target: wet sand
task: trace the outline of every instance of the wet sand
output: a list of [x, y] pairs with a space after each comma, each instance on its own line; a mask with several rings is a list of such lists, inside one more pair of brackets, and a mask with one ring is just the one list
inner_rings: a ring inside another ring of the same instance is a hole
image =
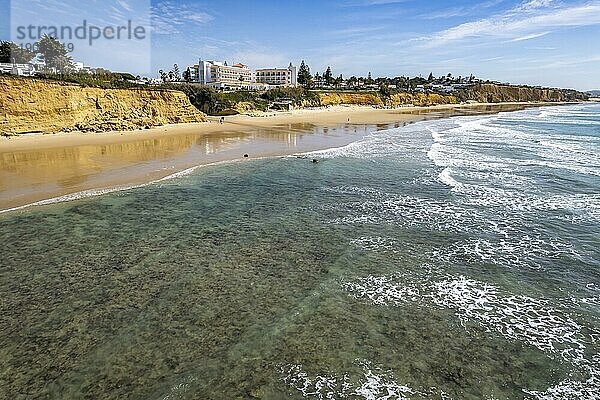
[[233, 160], [242, 160], [245, 153], [251, 158], [285, 155], [346, 145], [372, 132], [397, 127], [420, 120], [461, 115], [474, 115], [516, 110], [541, 105], [526, 103], [504, 103], [506, 104], [450, 105], [430, 107], [410, 107], [390, 110], [365, 107], [337, 107], [315, 110], [302, 110], [261, 117], [241, 116], [227, 117], [223, 125], [214, 117], [208, 123], [175, 125], [130, 132], [110, 132], [98, 134], [71, 133], [0, 138], [0, 211], [7, 210], [46, 200], [92, 190], [96, 193], [109, 188], [125, 188], [159, 180], [192, 167]]

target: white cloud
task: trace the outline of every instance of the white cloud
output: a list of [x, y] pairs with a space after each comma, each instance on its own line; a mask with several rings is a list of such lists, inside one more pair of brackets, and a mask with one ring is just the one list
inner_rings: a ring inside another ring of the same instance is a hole
[[211, 21], [215, 18], [210, 15], [210, 14], [203, 12], [192, 12], [188, 14], [183, 16], [183, 18], [192, 21], [200, 23], [206, 23]]
[[349, 1], [341, 4], [342, 6], [349, 7], [362, 7], [393, 4], [403, 3], [409, 0], [357, 0], [355, 1]]
[[194, 5], [182, 3], [177, 3], [170, 1], [164, 1], [154, 5], [152, 18], [153, 32], [159, 34], [170, 34], [181, 33], [185, 24], [206, 24], [215, 18], [200, 7]]
[[504, 59], [504, 57], [500, 56], [496, 57], [495, 57], [483, 59], [480, 61], [484, 62], [497, 61]]
[[358, 27], [346, 28], [335, 30], [327, 32], [328, 37], [346, 37], [359, 36], [364, 38], [366, 34], [369, 34], [374, 32], [378, 32], [387, 29], [383, 26], [370, 26], [368, 27]]
[[544, 36], [550, 33], [549, 31], [545, 31], [547, 32], [536, 33], [518, 37], [510, 40], [510, 42], [516, 42], [534, 39], [537, 38]]
[[525, 11], [528, 10], [533, 10], [537, 9], [551, 6], [554, 2], [554, 0], [531, 0], [523, 3], [516, 8], [519, 10]]
[[547, 34], [546, 30], [555, 28], [585, 26], [600, 24], [600, 1], [593, 1], [576, 5], [557, 4], [551, 0], [532, 0], [524, 3], [502, 14], [474, 21], [461, 24], [439, 32], [427, 37], [420, 38], [419, 40], [425, 42], [427, 46], [437, 46], [455, 41], [475, 38], [490, 37], [498, 37], [513, 40], [519, 39], [524, 40], [531, 39]]
[[133, 11], [133, 9], [131, 5], [125, 0], [116, 0], [117, 2], [121, 7], [122, 8], [128, 11]]
[[503, 2], [505, 0], [490, 0], [485, 2], [476, 4], [477, 5], [466, 7], [464, 6], [460, 7], [456, 7], [434, 11], [422, 14], [419, 18], [427, 20], [444, 19], [462, 16], [467, 16], [482, 10], [488, 9], [497, 5]]

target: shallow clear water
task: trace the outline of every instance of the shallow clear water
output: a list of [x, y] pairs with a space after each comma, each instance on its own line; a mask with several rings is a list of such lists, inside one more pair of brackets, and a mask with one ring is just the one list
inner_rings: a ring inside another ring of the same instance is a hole
[[600, 389], [600, 107], [595, 104], [525, 110], [497, 115], [429, 121], [381, 132], [344, 147], [296, 157], [277, 158], [206, 167], [179, 178], [128, 191], [0, 215], [0, 398], [33, 398], [230, 399], [234, 398], [387, 399], [598, 399]]

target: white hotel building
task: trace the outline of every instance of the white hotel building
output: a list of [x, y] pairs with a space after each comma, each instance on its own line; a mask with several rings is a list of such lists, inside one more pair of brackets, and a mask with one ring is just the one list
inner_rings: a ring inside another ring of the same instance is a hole
[[221, 89], [232, 89], [263, 90], [268, 89], [272, 86], [296, 86], [297, 82], [297, 68], [291, 65], [286, 69], [260, 69], [255, 72], [250, 69], [245, 65], [240, 63], [229, 66], [226, 62], [219, 62], [210, 60], [199, 60], [199, 64], [190, 67], [192, 81], [202, 84]]
[[256, 82], [260, 83], [264, 83], [270, 85], [293, 86], [297, 86], [297, 68], [290, 63], [289, 67], [285, 69], [281, 68], [269, 69], [260, 69], [256, 70]]

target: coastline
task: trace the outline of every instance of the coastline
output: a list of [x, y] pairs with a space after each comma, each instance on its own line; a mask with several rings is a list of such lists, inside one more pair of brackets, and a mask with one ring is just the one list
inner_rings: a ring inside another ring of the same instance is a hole
[[210, 117], [209, 122], [163, 126], [154, 129], [125, 132], [87, 133], [63, 133], [51, 135], [33, 135], [0, 139], [0, 213], [18, 210], [31, 206], [70, 200], [138, 187], [164, 180], [198, 167], [239, 160], [251, 159], [289, 155], [347, 145], [373, 132], [397, 127], [427, 119], [445, 118], [454, 116], [492, 114], [505, 111], [515, 111], [532, 107], [561, 105], [561, 103], [502, 103], [486, 104], [479, 103], [463, 105], [446, 105], [427, 107], [409, 107], [394, 109], [380, 109], [362, 106], [337, 106], [321, 109], [304, 109], [261, 117], [242, 115], [227, 117], [222, 125], [217, 117]]

